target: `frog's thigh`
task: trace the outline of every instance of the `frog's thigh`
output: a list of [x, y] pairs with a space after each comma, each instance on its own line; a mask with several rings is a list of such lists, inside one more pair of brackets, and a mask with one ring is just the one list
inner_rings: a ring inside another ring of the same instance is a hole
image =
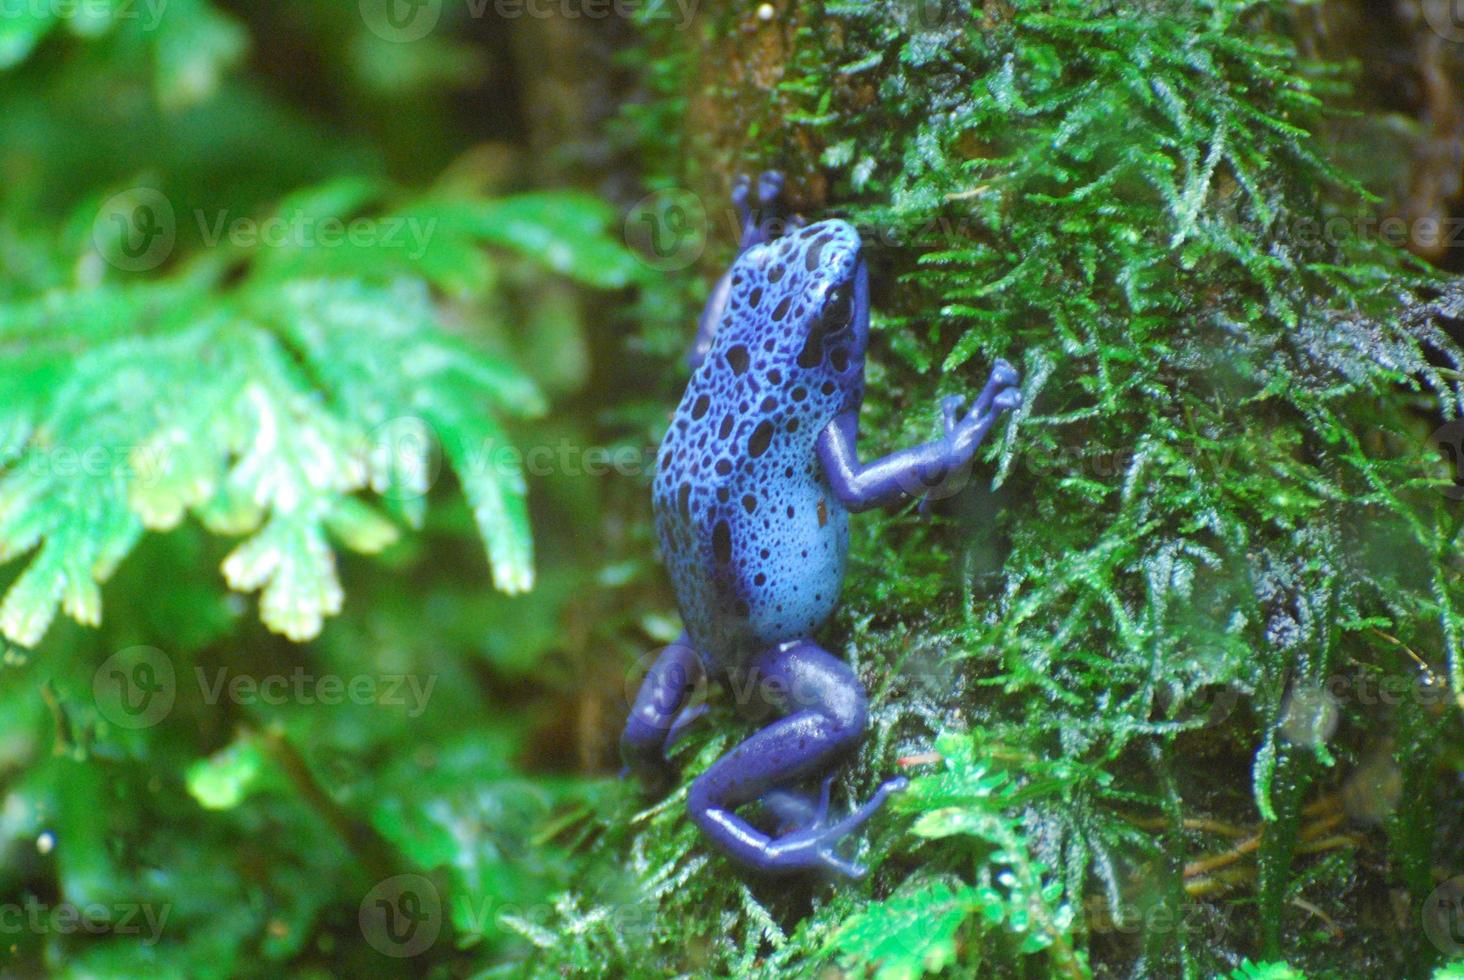
[[693, 784], [688, 802], [695, 820], [720, 844], [727, 845], [728, 818], [740, 824], [730, 811], [759, 797], [771, 788], [799, 783], [827, 770], [837, 757], [857, 743], [866, 728], [868, 696], [849, 665], [807, 640], [779, 645], [754, 660], [745, 674], [729, 681], [734, 697], [768, 701], [783, 717], [748, 738], [717, 761]]

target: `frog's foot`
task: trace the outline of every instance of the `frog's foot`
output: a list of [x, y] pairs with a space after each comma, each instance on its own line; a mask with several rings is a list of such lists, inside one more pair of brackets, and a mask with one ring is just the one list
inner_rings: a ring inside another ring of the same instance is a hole
[[740, 246], [742, 251], [775, 239], [792, 225], [784, 197], [785, 177], [780, 171], [768, 170], [759, 176], [757, 184], [756, 207], [753, 207], [751, 181], [747, 175], [739, 175], [734, 182], [731, 200], [742, 228]]
[[871, 799], [851, 814], [830, 827], [827, 820], [831, 787], [835, 777], [831, 775], [824, 780], [816, 800], [810, 794], [784, 789], [771, 790], [758, 801], [776, 818], [777, 844], [794, 847], [804, 840], [814, 842], [808, 846], [822, 847], [825, 852], [821, 857], [822, 862], [852, 877], [863, 877], [865, 869], [840, 857], [833, 849], [837, 843], [869, 819], [884, 803], [890, 794], [904, 789], [908, 781], [903, 777], [897, 777], [884, 783]]
[[758, 186], [758, 202], [760, 207], [765, 210], [774, 208], [780, 205], [786, 179], [780, 171], [768, 170], [760, 175]]
[[917, 509], [921, 515], [928, 516], [935, 510], [934, 499], [951, 495], [961, 485], [950, 478], [951, 473], [961, 473], [1001, 413], [1019, 407], [1022, 403], [1022, 395], [1018, 385], [1020, 377], [1014, 366], [1004, 360], [997, 360], [987, 382], [967, 412], [967, 397], [959, 394], [947, 395], [941, 402], [942, 425], [945, 443], [949, 450], [948, 468], [940, 485], [923, 494]]
[[[827, 824], [827, 781], [816, 805], [781, 787], [797, 785], [822, 772], [860, 740], [866, 724], [867, 700], [862, 686], [848, 666], [809, 641], [784, 644], [760, 656], [750, 667], [756, 687], [779, 695], [774, 707], [785, 716], [761, 730], [720, 758], [692, 784], [688, 802], [692, 817], [717, 848], [748, 869], [776, 875], [823, 870], [858, 878], [865, 869], [838, 854], [835, 847], [882, 806], [889, 794], [904, 787], [904, 779], [890, 780], [861, 807], [833, 824]], [[764, 834], [736, 814], [737, 807], [762, 798], [782, 824], [777, 837]], [[788, 823], [802, 828], [786, 831]]]
[[[821, 816], [813, 825], [779, 836], [773, 844], [773, 851], [791, 856], [796, 863], [807, 863], [811, 866], [828, 868], [851, 878], [858, 879], [866, 876], [867, 868], [843, 857], [835, 849], [837, 845], [866, 822], [882, 807], [891, 794], [902, 790], [909, 784], [905, 777], [896, 777], [887, 781], [861, 806], [834, 824], [828, 825]], [[826, 792], [823, 802], [827, 804]]]
[[759, 803], [775, 818], [775, 833], [781, 836], [795, 831], [806, 830], [822, 824], [826, 820], [834, 774], [823, 779], [817, 799], [808, 793], [792, 789], [772, 789], [759, 798]]
[[957, 446], [957, 456], [966, 460], [978, 448], [988, 431], [1001, 413], [1021, 406], [1023, 397], [1019, 387], [1020, 375], [1008, 361], [998, 359], [985, 385], [966, 414], [962, 415], [964, 396], [948, 396], [942, 403], [945, 435]]
[[963, 414], [967, 399], [965, 395], [955, 394], [947, 396], [941, 402], [944, 433], [948, 436], [956, 432], [962, 425], [989, 415], [1021, 406], [1021, 392], [1016, 386], [1021, 377], [1008, 361], [998, 359], [985, 385], [973, 404], [969, 413]]
[[668, 761], [668, 752], [676, 740], [705, 710], [706, 671], [701, 659], [684, 632], [677, 641], [662, 650], [641, 684], [620, 739], [620, 746], [626, 774], [636, 776], [650, 795], [661, 795], [675, 782], [676, 770]]
[[696, 722], [706, 715], [710, 706], [704, 701], [697, 701], [684, 708], [676, 717], [663, 743], [663, 758], [669, 760], [670, 754], [674, 747]]
[[1001, 407], [995, 405], [997, 397], [1008, 390], [1015, 390], [1020, 381], [1020, 375], [1016, 368], [1003, 359], [998, 359], [995, 363], [987, 382], [976, 401], [975, 410], [983, 413], [990, 408], [995, 407], [1001, 411]]

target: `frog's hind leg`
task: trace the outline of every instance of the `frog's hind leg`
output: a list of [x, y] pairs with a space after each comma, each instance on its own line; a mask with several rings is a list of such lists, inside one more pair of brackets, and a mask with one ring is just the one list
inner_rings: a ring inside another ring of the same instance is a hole
[[904, 778], [890, 779], [864, 804], [838, 822], [826, 823], [827, 787], [819, 804], [796, 808], [810, 823], [774, 838], [759, 831], [736, 814], [737, 807], [772, 794], [769, 802], [785, 826], [791, 822], [786, 788], [822, 775], [863, 736], [867, 720], [867, 696], [850, 667], [809, 641], [799, 641], [774, 648], [757, 659], [743, 681], [747, 690], [767, 690], [783, 717], [759, 731], [722, 757], [692, 783], [688, 803], [692, 816], [711, 841], [733, 859], [754, 870], [777, 874], [826, 868], [855, 878], [864, 875], [864, 869], [836, 853], [835, 846], [876, 812], [890, 794], [905, 787]]
[[707, 678], [704, 662], [684, 632], [677, 640], [662, 650], [641, 684], [620, 739], [620, 748], [627, 771], [638, 777], [649, 792], [659, 796], [675, 781], [675, 768], [668, 760], [669, 750], [687, 727], [704, 713]]

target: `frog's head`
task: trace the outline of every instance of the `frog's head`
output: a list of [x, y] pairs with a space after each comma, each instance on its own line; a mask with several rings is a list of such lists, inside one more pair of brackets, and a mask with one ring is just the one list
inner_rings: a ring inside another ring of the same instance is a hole
[[746, 251], [734, 265], [729, 300], [717, 345], [748, 356], [765, 371], [780, 368], [782, 378], [838, 390], [842, 409], [857, 408], [863, 393], [864, 358], [867, 344], [869, 316], [868, 275], [861, 253], [859, 234], [852, 225], [840, 220], [827, 220], [808, 226]]

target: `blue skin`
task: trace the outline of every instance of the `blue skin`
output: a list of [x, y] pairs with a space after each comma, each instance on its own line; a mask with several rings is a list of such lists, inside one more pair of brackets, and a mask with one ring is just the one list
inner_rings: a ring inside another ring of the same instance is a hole
[[[750, 183], [741, 178], [732, 197], [743, 218], [742, 253], [714, 290], [689, 356], [694, 372], [659, 452], [653, 503], [662, 552], [678, 598], [686, 632], [659, 655], [641, 686], [620, 741], [626, 764], [653, 793], [667, 790], [676, 775], [666, 755], [685, 728], [705, 711], [702, 694], [709, 677], [721, 678], [752, 717], [779, 716], [721, 758], [691, 784], [690, 815], [716, 847], [749, 869], [775, 875], [823, 869], [858, 878], [865, 870], [834, 851], [839, 841], [866, 821], [906, 780], [890, 779], [864, 804], [839, 821], [828, 821], [829, 768], [861, 739], [867, 723], [867, 693], [851, 669], [809, 639], [832, 613], [841, 587], [848, 545], [848, 513], [903, 504], [930, 492], [967, 466], [1000, 413], [1021, 405], [1017, 371], [1000, 360], [968, 414], [959, 395], [943, 401], [944, 431], [940, 439], [862, 464], [856, 450], [869, 320], [868, 278], [855, 229], [837, 219], [803, 227], [790, 221], [787, 234], [774, 239], [765, 230], [777, 216], [782, 177], [768, 172], [758, 182], [762, 222], [749, 205]], [[740, 806], [756, 801], [773, 822], [771, 835], [736, 814]], [[807, 788], [823, 776], [817, 796]]]

